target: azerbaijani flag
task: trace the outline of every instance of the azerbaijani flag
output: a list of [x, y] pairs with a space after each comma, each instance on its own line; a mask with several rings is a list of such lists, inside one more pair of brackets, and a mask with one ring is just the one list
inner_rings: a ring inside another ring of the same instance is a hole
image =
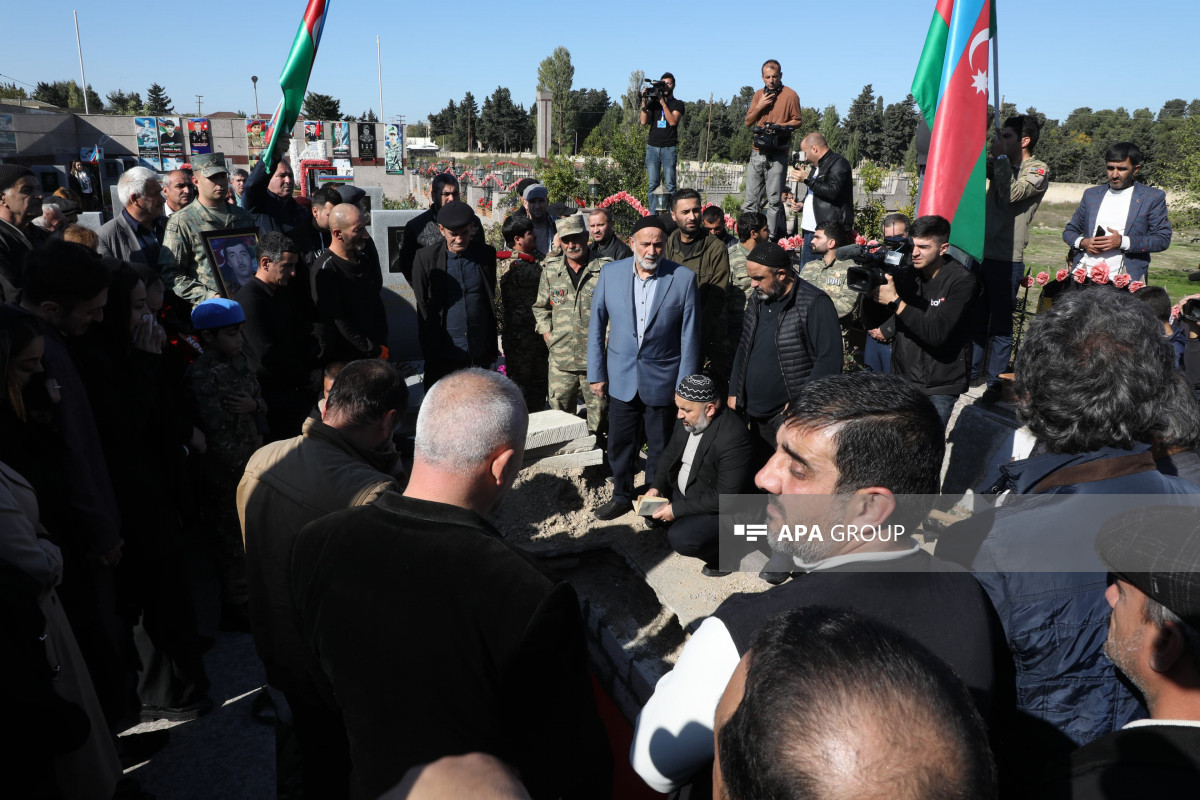
[[319, 44], [330, 0], [309, 0], [299, 29], [280, 78], [280, 84], [283, 96], [267, 127], [268, 139], [264, 155], [268, 162], [268, 168], [273, 164], [270, 159], [279, 136], [290, 134], [298, 118]]
[[988, 43], [995, 33], [994, 0], [938, 0], [912, 86], [912, 93], [932, 133], [918, 215], [939, 214], [952, 222], [951, 242], [977, 259], [983, 258], [985, 227], [986, 158], [989, 57]]

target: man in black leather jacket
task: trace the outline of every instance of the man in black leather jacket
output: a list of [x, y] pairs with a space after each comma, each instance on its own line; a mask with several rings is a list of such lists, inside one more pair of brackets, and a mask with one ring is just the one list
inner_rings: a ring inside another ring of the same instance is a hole
[[[853, 179], [851, 166], [845, 157], [830, 150], [823, 135], [814, 131], [803, 139], [801, 146], [810, 167], [793, 172], [793, 176], [803, 182], [809, 190], [804, 204], [811, 204], [812, 216], [805, 212], [801, 222], [804, 233], [804, 241], [801, 263], [805, 264], [812, 259], [811, 240], [818, 224], [828, 220], [835, 220], [850, 230], [854, 229]], [[809, 228], [805, 222], [810, 222], [813, 227]]]

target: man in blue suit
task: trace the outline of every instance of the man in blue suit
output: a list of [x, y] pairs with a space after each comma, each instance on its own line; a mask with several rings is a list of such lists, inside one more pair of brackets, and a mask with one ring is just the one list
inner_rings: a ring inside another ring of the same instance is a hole
[[609, 397], [608, 455], [614, 484], [612, 499], [595, 509], [594, 515], [601, 520], [613, 519], [632, 510], [635, 462], [640, 446], [639, 430], [643, 423], [648, 450], [645, 477], [647, 485], [653, 480], [657, 461], [668, 441], [674, 421], [674, 391], [680, 380], [698, 371], [700, 364], [700, 325], [697, 280], [692, 270], [662, 257], [665, 235], [662, 221], [652, 214], [635, 224], [632, 240], [634, 257], [604, 265], [595, 286], [588, 337], [588, 381], [594, 394]]
[[1118, 142], [1108, 147], [1105, 156], [1108, 185], [1089, 188], [1084, 193], [1081, 203], [1064, 231], [1063, 241], [1081, 251], [1074, 264], [1088, 268], [1102, 261], [1108, 263], [1110, 276], [1120, 272], [1122, 265], [1133, 281], [1146, 282], [1151, 253], [1165, 251], [1170, 244], [1172, 233], [1168, 218], [1165, 191], [1134, 182], [1142, 166], [1143, 155], [1137, 145], [1131, 142]]

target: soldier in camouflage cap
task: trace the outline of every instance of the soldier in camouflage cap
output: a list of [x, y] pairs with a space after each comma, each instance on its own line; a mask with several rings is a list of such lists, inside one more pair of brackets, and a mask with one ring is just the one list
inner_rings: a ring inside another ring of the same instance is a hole
[[836, 255], [836, 248], [853, 243], [850, 232], [836, 220], [828, 220], [818, 224], [811, 243], [812, 252], [821, 257], [804, 264], [801, 275], [804, 279], [823, 291], [833, 300], [842, 331], [844, 357], [862, 368], [865, 333], [855, 321], [860, 295], [849, 288], [846, 282], [848, 268], [855, 265], [852, 260], [839, 260]]
[[198, 190], [198, 199], [169, 216], [159, 259], [159, 266], [166, 286], [182, 298], [194, 304], [222, 294], [218, 273], [204, 246], [201, 233], [209, 231], [258, 228], [254, 218], [247, 210], [228, 203], [227, 197], [230, 191], [223, 152], [192, 156], [193, 180]]
[[588, 237], [582, 215], [573, 215], [557, 222], [558, 239], [562, 242], [562, 254], [548, 256], [544, 263], [537, 297], [533, 308], [537, 332], [543, 335], [549, 349], [549, 400], [551, 408], [575, 413], [579, 395], [583, 395], [587, 406], [588, 428], [591, 433], [601, 433], [606, 401], [592, 392], [587, 380], [587, 340], [593, 293], [602, 265], [612, 261], [606, 257], [591, 258], [587, 246]]
[[496, 317], [501, 334], [506, 373], [522, 390], [528, 408], [531, 413], [544, 409], [547, 399], [548, 349], [544, 338], [537, 333], [533, 309], [541, 279], [543, 254], [537, 249], [532, 220], [525, 216], [511, 216], [503, 223], [502, 234], [511, 250], [497, 252], [497, 270], [499, 290], [496, 294]]

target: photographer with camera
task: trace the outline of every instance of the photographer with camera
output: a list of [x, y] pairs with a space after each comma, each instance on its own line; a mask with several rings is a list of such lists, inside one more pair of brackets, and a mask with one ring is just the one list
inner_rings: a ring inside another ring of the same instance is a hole
[[651, 85], [644, 89], [641, 96], [642, 103], [639, 121], [640, 125], [649, 125], [645, 162], [648, 176], [649, 211], [653, 215], [664, 209], [656, 207], [655, 191], [661, 183], [665, 185], [665, 191], [668, 196], [673, 195], [676, 190], [676, 173], [678, 134], [678, 127], [685, 109], [684, 103], [674, 98], [675, 78], [670, 72], [665, 72], [659, 80], [645, 79]]
[[790, 173], [791, 179], [803, 182], [808, 191], [804, 204], [801, 226], [804, 233], [804, 242], [802, 252], [802, 263], [806, 263], [811, 257], [811, 240], [818, 224], [829, 220], [839, 221], [848, 231], [854, 228], [853, 178], [851, 165], [845, 157], [830, 150], [824, 136], [819, 132], [812, 132], [802, 140], [798, 163]]
[[765, 187], [768, 228], [773, 239], [782, 238], [785, 221], [781, 197], [787, 170], [787, 160], [791, 147], [791, 132], [802, 123], [800, 101], [795, 91], [783, 85], [781, 67], [778, 61], [772, 59], [765, 62], [762, 67], [763, 88], [754, 93], [744, 122], [753, 132], [753, 150], [746, 174], [745, 195], [741, 210], [745, 212], [756, 212], [762, 209], [761, 199]]
[[967, 311], [978, 292], [977, 280], [960, 264], [947, 256], [951, 227], [949, 221], [934, 214], [916, 219], [911, 229], [913, 269], [900, 271], [888, 270], [882, 276], [883, 281], [871, 294], [872, 299], [889, 307], [894, 312], [896, 331], [893, 347], [892, 371], [930, 398], [944, 424], [948, 423], [958, 396], [969, 387], [971, 343]]

